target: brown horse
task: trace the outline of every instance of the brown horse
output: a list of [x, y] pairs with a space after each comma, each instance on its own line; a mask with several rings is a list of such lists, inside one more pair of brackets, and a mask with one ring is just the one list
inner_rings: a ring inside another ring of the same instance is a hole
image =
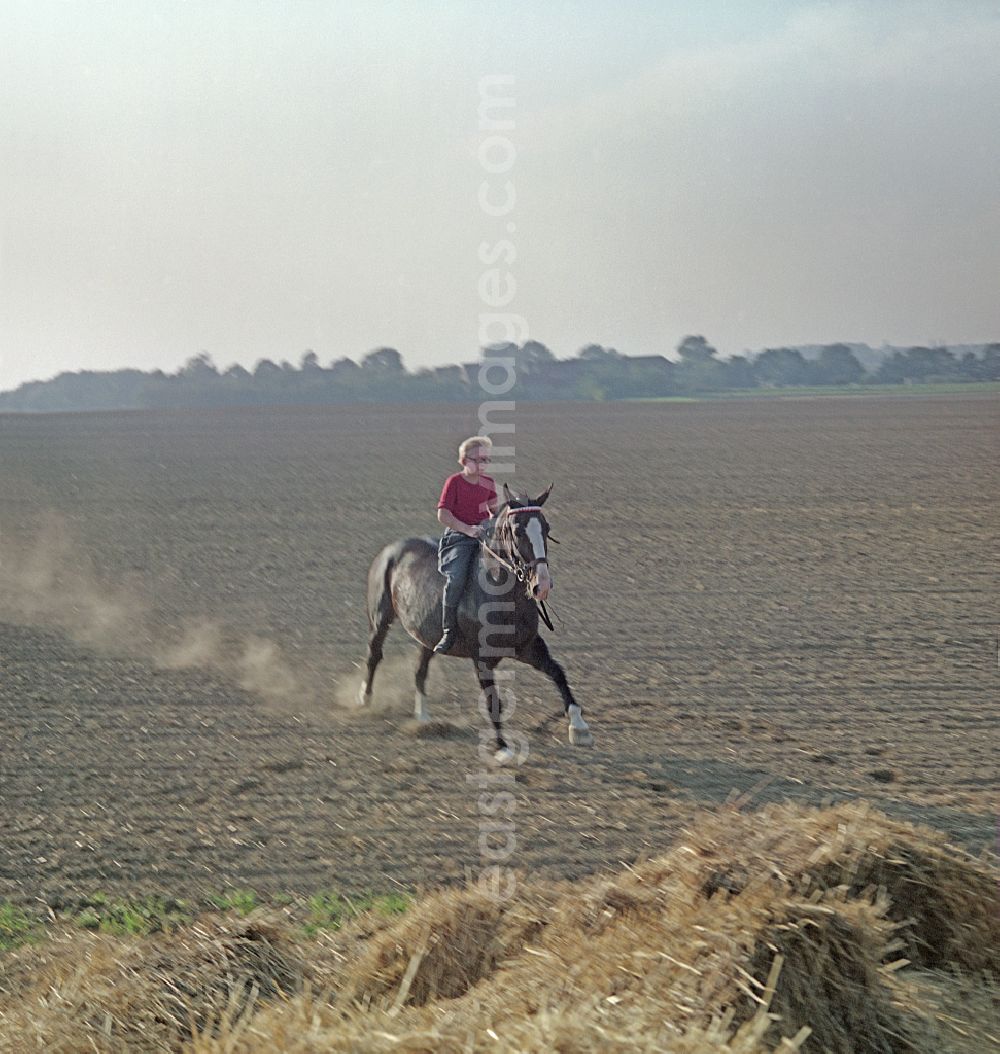
[[[539, 635], [539, 611], [535, 598], [544, 599], [552, 586], [548, 563], [549, 527], [542, 510], [552, 486], [532, 501], [524, 496], [515, 496], [504, 484], [505, 501], [490, 524], [470, 573], [469, 583], [458, 611], [459, 641], [444, 657], [472, 658], [496, 736], [496, 761], [507, 762], [515, 755], [502, 735], [502, 702], [493, 673], [502, 658], [511, 657], [545, 673], [559, 689], [568, 721], [570, 743], [589, 746], [594, 741], [559, 663], [552, 658], [545, 640]], [[383, 655], [382, 646], [393, 619], [398, 617], [405, 631], [421, 645], [415, 677], [415, 716], [419, 721], [429, 720], [424, 689], [434, 646], [442, 634], [441, 601], [443, 579], [437, 569], [436, 541], [428, 538], [408, 538], [385, 547], [372, 562], [368, 578], [368, 616], [370, 628], [366, 676], [357, 696], [361, 706], [370, 702], [375, 672]]]

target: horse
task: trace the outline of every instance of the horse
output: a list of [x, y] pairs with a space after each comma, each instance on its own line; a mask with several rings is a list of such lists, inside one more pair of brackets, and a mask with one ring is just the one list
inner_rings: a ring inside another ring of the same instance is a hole
[[[548, 558], [549, 525], [542, 511], [552, 486], [533, 500], [513, 493], [505, 483], [503, 489], [505, 501], [489, 524], [469, 573], [469, 581], [458, 611], [459, 641], [444, 657], [472, 658], [495, 734], [494, 760], [503, 765], [514, 757], [502, 730], [503, 707], [493, 672], [503, 657], [511, 657], [549, 676], [561, 695], [571, 745], [592, 746], [593, 736], [572, 693], [561, 665], [552, 656], [539, 631], [539, 610], [536, 601], [545, 599], [551, 586]], [[383, 642], [395, 618], [421, 647], [415, 673], [414, 717], [419, 721], [429, 721], [425, 686], [434, 646], [442, 634], [442, 577], [437, 568], [437, 542], [432, 538], [410, 538], [385, 546], [371, 564], [368, 576], [367, 611], [370, 632], [367, 651], [366, 674], [358, 693], [359, 706], [370, 704], [375, 673], [383, 655]]]

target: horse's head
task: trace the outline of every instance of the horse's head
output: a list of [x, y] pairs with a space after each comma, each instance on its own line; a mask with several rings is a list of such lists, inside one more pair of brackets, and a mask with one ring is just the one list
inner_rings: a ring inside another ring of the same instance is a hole
[[495, 527], [497, 539], [519, 572], [523, 573], [531, 595], [542, 602], [547, 598], [552, 587], [552, 579], [548, 564], [549, 525], [541, 509], [550, 494], [552, 484], [534, 500], [522, 495], [514, 495], [505, 483], [503, 489], [506, 504], [499, 512]]

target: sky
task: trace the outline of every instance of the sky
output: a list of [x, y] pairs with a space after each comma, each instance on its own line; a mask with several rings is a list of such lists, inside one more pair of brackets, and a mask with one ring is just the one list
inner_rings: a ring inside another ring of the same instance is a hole
[[543, 341], [561, 359], [597, 342], [629, 354], [671, 354], [685, 334], [702, 334], [725, 355], [771, 346], [842, 341], [901, 344], [1000, 341], [1000, 0], [890, 0], [806, 2], [783, 0], [591, 0], [475, 2], [471, 0], [130, 0], [3, 0], [0, 11], [0, 390], [70, 369], [176, 368], [206, 350], [220, 367], [267, 358], [297, 363], [308, 348], [324, 362], [392, 345], [411, 369], [475, 359], [480, 344], [509, 335]]

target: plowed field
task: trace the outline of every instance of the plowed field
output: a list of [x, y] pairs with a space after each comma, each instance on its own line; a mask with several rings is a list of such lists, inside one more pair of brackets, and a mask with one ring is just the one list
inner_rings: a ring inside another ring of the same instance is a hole
[[[245, 885], [262, 893], [405, 888], [462, 880], [482, 869], [476, 682], [469, 662], [436, 660], [429, 683], [434, 724], [419, 731], [409, 722], [414, 648], [394, 630], [377, 707], [363, 713], [350, 706], [365, 639], [364, 581], [369, 560], [387, 540], [436, 531], [434, 504], [460, 438], [480, 430], [475, 408], [361, 408], [0, 417], [0, 899], [65, 905], [92, 894], [202, 896]], [[997, 626], [998, 408], [996, 398], [938, 397], [519, 407], [512, 415], [516, 487], [533, 492], [555, 481], [550, 503], [557, 632], [548, 635], [596, 734], [592, 750], [568, 745], [555, 691], [534, 672], [514, 666], [517, 707], [509, 726], [526, 737], [530, 756], [517, 770], [512, 866], [542, 877], [574, 877], [665, 849], [700, 806], [747, 794], [750, 800], [868, 798], [890, 813], [940, 827], [969, 848], [995, 847], [1000, 727]]]

